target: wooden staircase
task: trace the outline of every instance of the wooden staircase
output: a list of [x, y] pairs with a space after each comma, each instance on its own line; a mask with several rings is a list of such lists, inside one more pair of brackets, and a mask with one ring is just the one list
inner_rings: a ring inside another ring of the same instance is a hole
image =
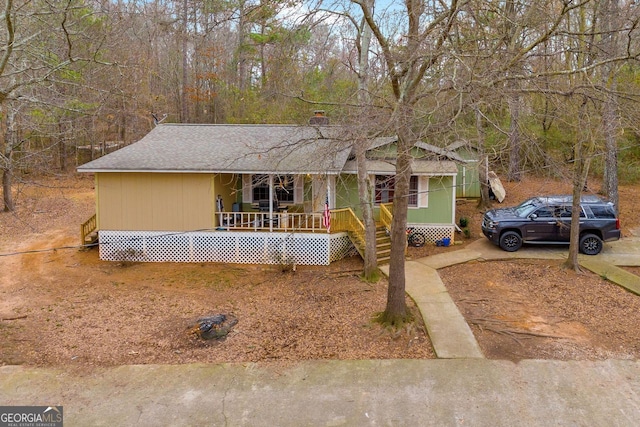
[[384, 264], [388, 264], [390, 262], [391, 246], [391, 240], [386, 228], [383, 226], [378, 226], [376, 230], [376, 256], [378, 265]]
[[[378, 265], [388, 264], [390, 260], [391, 248], [391, 240], [384, 226], [378, 226], [376, 229], [376, 257]], [[365, 243], [363, 238], [358, 234], [350, 232], [348, 233], [350, 238], [356, 249], [362, 258], [364, 259], [365, 249]]]
[[[350, 208], [331, 210], [331, 231], [343, 231], [347, 232], [351, 241], [362, 258], [364, 259], [365, 249], [365, 232], [364, 225]], [[378, 264], [386, 264], [390, 262], [391, 244], [390, 237], [386, 231], [390, 225], [390, 220], [392, 216], [389, 208], [385, 207], [380, 211], [385, 211], [381, 215], [381, 222], [376, 229], [376, 256]], [[389, 203], [389, 207], [393, 206]]]
[[90, 245], [98, 241], [97, 225], [96, 214], [94, 215], [82, 224], [81, 223], [80, 230], [81, 237], [80, 242], [81, 246]]

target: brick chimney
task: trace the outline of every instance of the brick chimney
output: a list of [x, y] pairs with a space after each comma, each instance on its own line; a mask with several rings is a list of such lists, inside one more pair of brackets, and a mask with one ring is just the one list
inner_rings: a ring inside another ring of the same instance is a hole
[[329, 125], [329, 118], [325, 115], [325, 111], [323, 110], [318, 110], [314, 111], [314, 116], [312, 116], [309, 120], [309, 124], [312, 125]]

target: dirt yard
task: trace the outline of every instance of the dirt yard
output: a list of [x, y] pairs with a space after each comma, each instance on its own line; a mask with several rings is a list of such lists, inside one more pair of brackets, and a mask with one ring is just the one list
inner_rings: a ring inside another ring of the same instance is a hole
[[[93, 213], [93, 189], [90, 177], [29, 178], [16, 189], [17, 213], [0, 213], [0, 365], [19, 364], [85, 368], [126, 364], [212, 362], [288, 362], [307, 359], [434, 358], [424, 326], [420, 323], [396, 332], [384, 329], [370, 320], [373, 315], [385, 308], [386, 280], [374, 284], [362, 283], [357, 276], [363, 263], [354, 257], [325, 267], [300, 267], [294, 272], [284, 272], [275, 267], [216, 264], [165, 264], [113, 263], [99, 260], [97, 250], [78, 251], [79, 225]], [[513, 262], [470, 263], [440, 270], [450, 292], [469, 321], [487, 357], [516, 360], [526, 358], [577, 359], [636, 358], [640, 355], [640, 299], [592, 274], [578, 274], [562, 269], [558, 262], [521, 261]], [[223, 341], [203, 341], [194, 334], [191, 327], [199, 317], [221, 313], [234, 315], [239, 321]], [[470, 219], [469, 237], [458, 236], [458, 244], [448, 248], [431, 246], [409, 250], [410, 259], [460, 248], [480, 237], [480, 214], [472, 202], [460, 202], [458, 213]], [[506, 183], [507, 199], [504, 204], [515, 204], [530, 194], [567, 191], [552, 181], [529, 179], [517, 185]], [[621, 215], [624, 233], [631, 233], [632, 213], [640, 211], [638, 188], [621, 188]]]

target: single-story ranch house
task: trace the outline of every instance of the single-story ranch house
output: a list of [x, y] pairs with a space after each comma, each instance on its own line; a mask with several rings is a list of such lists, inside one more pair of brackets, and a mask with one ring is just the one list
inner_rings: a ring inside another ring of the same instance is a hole
[[[360, 252], [363, 232], [352, 141], [341, 138], [341, 126], [160, 124], [139, 141], [81, 166], [77, 171], [95, 174], [96, 215], [83, 226], [83, 241], [91, 231], [97, 231], [101, 259], [164, 262], [294, 263], [304, 265], [326, 265], [351, 253]], [[408, 225], [422, 231], [431, 242], [447, 237], [453, 240], [455, 225], [455, 208], [457, 165], [451, 160], [432, 160], [434, 154], [416, 146], [410, 186]], [[389, 225], [393, 209], [396, 138], [377, 138], [371, 142], [367, 155], [368, 170], [374, 185], [375, 212], [382, 229]]]

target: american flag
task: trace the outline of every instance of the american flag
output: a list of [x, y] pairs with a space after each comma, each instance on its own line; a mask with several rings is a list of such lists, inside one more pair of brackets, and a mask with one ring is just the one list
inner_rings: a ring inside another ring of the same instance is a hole
[[327, 194], [325, 201], [324, 209], [323, 214], [322, 221], [323, 225], [327, 230], [329, 233], [331, 222], [331, 216], [329, 208], [329, 195]]

